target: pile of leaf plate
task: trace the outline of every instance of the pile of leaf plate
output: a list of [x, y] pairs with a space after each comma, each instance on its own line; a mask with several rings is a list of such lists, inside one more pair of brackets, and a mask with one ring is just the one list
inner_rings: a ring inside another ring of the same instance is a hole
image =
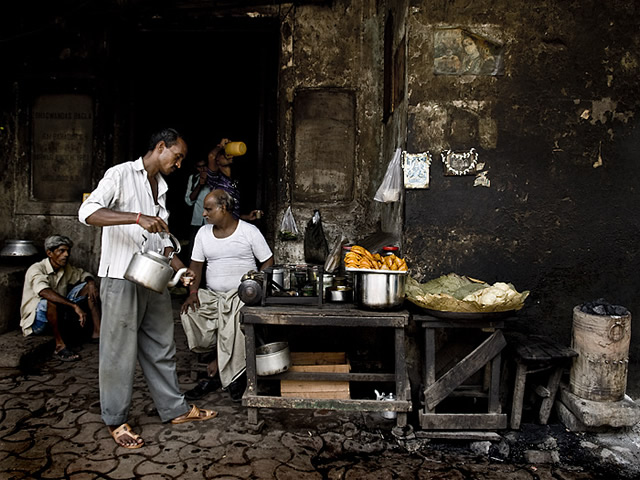
[[510, 283], [497, 282], [492, 285], [472, 278], [451, 273], [421, 284], [411, 277], [407, 278], [406, 289], [405, 288], [407, 299], [420, 307], [432, 310], [448, 312], [501, 312], [522, 309], [525, 299], [529, 296], [529, 291], [519, 292]]

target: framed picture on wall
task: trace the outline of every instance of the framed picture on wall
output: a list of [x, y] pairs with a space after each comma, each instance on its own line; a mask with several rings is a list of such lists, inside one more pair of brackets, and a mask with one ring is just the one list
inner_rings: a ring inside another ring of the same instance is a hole
[[478, 167], [478, 156], [476, 150], [473, 148], [468, 151], [456, 152], [449, 150], [441, 152], [441, 156], [444, 168], [444, 176], [452, 176], [475, 175]]

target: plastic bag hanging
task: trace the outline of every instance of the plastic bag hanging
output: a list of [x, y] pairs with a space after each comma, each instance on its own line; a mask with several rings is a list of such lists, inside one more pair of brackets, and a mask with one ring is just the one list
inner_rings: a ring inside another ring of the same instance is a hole
[[286, 211], [283, 217], [280, 228], [279, 234], [281, 240], [296, 240], [299, 234], [295, 220], [293, 216], [291, 206], [289, 206]]
[[389, 164], [383, 180], [374, 197], [374, 200], [386, 203], [399, 201], [403, 183], [403, 175], [401, 163], [401, 149], [397, 148]]
[[304, 254], [306, 263], [315, 264], [324, 264], [328, 254], [328, 245], [324, 233], [319, 211], [315, 210], [314, 214], [307, 224], [304, 237]]

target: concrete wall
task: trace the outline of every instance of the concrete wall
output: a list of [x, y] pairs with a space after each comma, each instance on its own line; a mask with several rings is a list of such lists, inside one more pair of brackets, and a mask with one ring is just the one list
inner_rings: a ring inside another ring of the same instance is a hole
[[[341, 233], [356, 241], [377, 230], [403, 233], [403, 250], [417, 279], [429, 279], [452, 271], [491, 281], [510, 281], [519, 289], [533, 292], [523, 313], [529, 325], [568, 341], [573, 305], [601, 297], [639, 311], [637, 272], [640, 268], [636, 244], [640, 137], [638, 125], [639, 13], [633, 2], [540, 2], [480, 1], [338, 0], [326, 3], [257, 8], [235, 14], [266, 16], [280, 20], [280, 50], [277, 92], [277, 177], [270, 192], [276, 212], [268, 215], [275, 231], [287, 207], [291, 205], [301, 231], [315, 209], [321, 211], [327, 239], [331, 244]], [[73, 235], [79, 246], [73, 253], [84, 267], [95, 268], [100, 232], [78, 225], [74, 215], [46, 212], [17, 213], [29, 187], [29, 127], [25, 99], [34, 81], [53, 88], [61, 82], [85, 82], [95, 91], [97, 135], [92, 181], [96, 182], [108, 164], [130, 159], [129, 98], [114, 78], [120, 75], [111, 37], [122, 25], [107, 22], [109, 15], [92, 15], [51, 19], [32, 37], [14, 36], [2, 46], [6, 66], [0, 74], [0, 161], [5, 173], [0, 179], [0, 238], [28, 238], [39, 244], [52, 229]], [[295, 107], [297, 94], [311, 90], [351, 92], [355, 100], [352, 198], [339, 202], [295, 199], [296, 140]], [[434, 31], [444, 27], [461, 28], [503, 46], [504, 72], [500, 76], [434, 75]], [[402, 204], [381, 205], [372, 200], [394, 150], [398, 146], [411, 153], [433, 152], [430, 189], [406, 191]], [[393, 14], [392, 52], [404, 49], [407, 69], [399, 76], [406, 89], [390, 116], [383, 121], [384, 26], [389, 11]], [[463, 150], [475, 148], [491, 182], [490, 187], [473, 187], [474, 176], [444, 177], [438, 154], [444, 149]], [[274, 243], [277, 261], [300, 261], [303, 257], [302, 240]], [[111, 20], [129, 15], [133, 3], [115, 1]], [[632, 359], [640, 353], [632, 335]]]
[[[639, 219], [632, 205], [640, 204], [638, 151], [640, 147], [639, 104], [638, 9], [628, 2], [582, 2], [579, 6], [570, 2], [411, 2], [408, 15], [408, 151], [439, 153], [442, 149], [465, 150], [475, 146], [491, 181], [490, 187], [473, 187], [474, 176], [444, 177], [440, 160], [433, 161], [431, 189], [406, 192], [405, 250], [413, 271], [423, 280], [454, 272], [490, 281], [512, 281], [517, 289], [532, 291], [523, 314], [529, 328], [569, 342], [573, 306], [602, 297], [631, 309], [632, 313], [640, 311], [637, 276], [640, 265], [635, 236]], [[504, 45], [504, 74], [499, 76], [433, 75], [434, 29], [445, 26], [458, 27]], [[640, 342], [632, 340], [632, 358], [638, 359]]]

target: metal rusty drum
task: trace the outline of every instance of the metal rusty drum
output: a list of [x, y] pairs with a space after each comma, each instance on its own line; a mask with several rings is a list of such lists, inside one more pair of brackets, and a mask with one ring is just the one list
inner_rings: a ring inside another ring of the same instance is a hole
[[574, 361], [570, 374], [570, 388], [572, 393], [584, 399], [596, 401], [618, 401], [623, 399], [626, 390], [628, 367], [628, 359], [631, 331], [631, 313], [623, 316], [605, 315], [595, 315], [583, 312], [577, 305], [573, 311], [572, 347], [578, 354]]

